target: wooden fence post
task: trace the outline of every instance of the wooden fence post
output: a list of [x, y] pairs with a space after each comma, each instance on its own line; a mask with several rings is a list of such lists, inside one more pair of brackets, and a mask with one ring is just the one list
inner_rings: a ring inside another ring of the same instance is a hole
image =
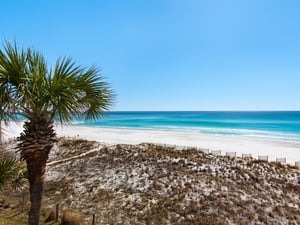
[[25, 189], [22, 185], [21, 190], [22, 188], [22, 213], [24, 213], [25, 209]]
[[57, 222], [59, 217], [59, 204], [56, 204], [56, 213], [55, 222]]
[[92, 225], [95, 225], [95, 215], [93, 213], [92, 220]]

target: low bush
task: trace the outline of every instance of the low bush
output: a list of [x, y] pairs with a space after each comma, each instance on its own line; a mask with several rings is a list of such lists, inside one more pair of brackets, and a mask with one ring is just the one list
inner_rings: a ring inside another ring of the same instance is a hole
[[84, 224], [83, 221], [83, 220], [80, 215], [80, 214], [74, 212], [66, 211], [63, 215], [61, 221], [61, 225], [80, 225]]
[[4, 185], [5, 183], [15, 176], [17, 176], [21, 168], [21, 165], [19, 161], [14, 157], [8, 154], [1, 152], [0, 153], [0, 186]]

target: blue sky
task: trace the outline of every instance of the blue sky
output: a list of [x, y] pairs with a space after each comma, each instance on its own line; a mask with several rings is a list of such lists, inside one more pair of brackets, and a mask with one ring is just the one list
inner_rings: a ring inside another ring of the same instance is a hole
[[111, 84], [117, 95], [113, 110], [300, 110], [300, 1], [294, 0], [205, 0], [113, 0], [109, 1], [101, 0], [68, 1], [56, 0], [41, 1], [33, 0], [23, 1], [1, 1], [0, 36], [2, 42], [16, 40], [21, 46], [34, 48], [41, 51], [48, 60], [49, 65], [53, 65], [58, 57], [70, 56], [80, 64], [84, 66], [96, 65]]

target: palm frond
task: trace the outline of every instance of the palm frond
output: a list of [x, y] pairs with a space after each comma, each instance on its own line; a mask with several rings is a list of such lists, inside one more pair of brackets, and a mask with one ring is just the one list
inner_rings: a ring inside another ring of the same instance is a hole
[[17, 112], [20, 104], [16, 104], [20, 99], [22, 95], [22, 90], [23, 83], [26, 79], [26, 72], [27, 70], [26, 65], [27, 59], [27, 55], [26, 51], [17, 47], [16, 43], [13, 45], [8, 42], [4, 46], [4, 51], [0, 50], [0, 104], [1, 108], [0, 115], [0, 119], [5, 120], [9, 118], [14, 118], [16, 110]]
[[83, 117], [86, 119], [95, 119], [103, 116], [104, 112], [108, 110], [112, 103], [113, 98], [113, 94], [108, 85], [99, 74], [99, 71], [94, 67], [87, 69], [78, 66], [69, 58], [58, 62], [53, 77], [49, 82], [50, 86], [49, 89], [52, 97], [52, 104], [54, 107], [52, 117], [60, 120], [60, 122], [70, 122], [75, 117]]
[[80, 108], [84, 110], [81, 111], [81, 116], [84, 116], [85, 119], [96, 119], [103, 116], [105, 112], [110, 108], [113, 102], [114, 94], [107, 83], [105, 82], [103, 77], [100, 75], [100, 71], [95, 67], [91, 67], [83, 73], [78, 76], [78, 80], [75, 85], [75, 89], [81, 90], [78, 92], [83, 94], [77, 96], [78, 98], [78, 103], [80, 104]]

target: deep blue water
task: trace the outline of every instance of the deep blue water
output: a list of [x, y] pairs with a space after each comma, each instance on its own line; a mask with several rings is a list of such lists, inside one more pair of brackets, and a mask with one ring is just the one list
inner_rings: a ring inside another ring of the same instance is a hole
[[278, 138], [300, 140], [300, 111], [260, 111], [256, 112], [250, 111], [194, 111], [190, 112], [186, 111], [158, 112], [129, 112], [110, 112], [103, 118], [95, 122], [81, 121], [76, 124], [80, 125], [89, 126], [114, 127], [133, 128], [152, 129], [173, 130], [194, 132], [198, 132], [207, 134], [244, 136], [259, 137]]

